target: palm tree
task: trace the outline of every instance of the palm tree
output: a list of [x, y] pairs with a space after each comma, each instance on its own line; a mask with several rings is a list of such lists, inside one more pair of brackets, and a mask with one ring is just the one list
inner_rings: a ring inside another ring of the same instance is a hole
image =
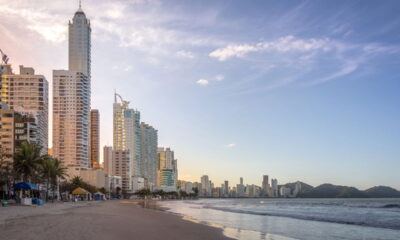
[[[53, 157], [53, 159], [54, 165], [53, 163], [54, 169], [54, 174], [52, 177], [52, 181], [54, 185], [58, 187], [56, 188], [59, 189], [59, 180], [62, 179], [66, 179], [67, 176], [68, 178], [67, 169], [67, 168], [62, 166], [62, 164], [60, 160], [56, 158]], [[54, 200], [54, 195], [53, 197]], [[53, 193], [54, 194], [54, 190]], [[59, 190], [58, 191], [59, 193]]]
[[43, 156], [41, 163], [41, 170], [42, 176], [46, 181], [46, 201], [48, 201], [48, 198], [49, 186], [52, 186], [53, 190], [53, 200], [54, 198], [54, 186], [58, 185], [58, 179], [60, 178], [64, 179], [67, 175], [66, 170], [68, 169], [64, 167], [62, 167], [60, 160], [51, 156], [45, 155], [47, 156]]
[[46, 203], [48, 200], [48, 195], [50, 182], [54, 174], [54, 162], [51, 156], [45, 156], [42, 158], [41, 165], [41, 170], [42, 176], [46, 181]]
[[83, 184], [84, 182], [82, 178], [78, 176], [76, 176], [71, 180], [72, 184], [73, 184], [79, 187], [83, 187]]
[[31, 179], [37, 175], [40, 165], [42, 161], [42, 157], [40, 153], [41, 148], [37, 144], [28, 142], [24, 142], [17, 151], [14, 156], [14, 160], [13, 164], [14, 170], [19, 176], [23, 181], [31, 181]]
[[[0, 145], [0, 188], [4, 186], [5, 184], [7, 191], [7, 196], [9, 196], [9, 191], [10, 191], [12, 175], [13, 175], [12, 162], [7, 159], [9, 157], [4, 151], [2, 147]], [[3, 199], [6, 199], [6, 191], [3, 191]]]

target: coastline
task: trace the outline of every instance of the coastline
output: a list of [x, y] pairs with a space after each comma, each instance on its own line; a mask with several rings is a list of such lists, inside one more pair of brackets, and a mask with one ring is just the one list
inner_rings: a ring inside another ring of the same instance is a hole
[[48, 204], [43, 207], [31, 207], [13, 206], [6, 208], [0, 209], [0, 234], [6, 239], [24, 239], [28, 238], [33, 240], [54, 239], [129, 239], [172, 239], [186, 239], [190, 240], [211, 239], [215, 239], [228, 240], [233, 238], [224, 237], [222, 228], [215, 227], [186, 219], [179, 215], [168, 212], [164, 209], [160, 208], [156, 201], [151, 201], [152, 207], [144, 207], [140, 206], [144, 202], [131, 200], [114, 200], [116, 201], [94, 202], [62, 203]]

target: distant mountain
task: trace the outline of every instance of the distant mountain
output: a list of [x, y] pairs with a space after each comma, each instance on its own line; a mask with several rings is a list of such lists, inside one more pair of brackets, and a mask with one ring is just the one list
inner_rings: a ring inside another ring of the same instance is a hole
[[369, 196], [365, 192], [361, 191], [354, 187], [342, 186], [335, 185], [329, 184], [323, 184], [321, 185], [299, 194], [298, 197], [309, 198], [364, 198]]
[[371, 198], [400, 198], [400, 191], [397, 191], [397, 190], [390, 187], [384, 186], [378, 186], [370, 188], [366, 190], [365, 191], [366, 195]]
[[310, 191], [314, 188], [314, 187], [305, 183], [299, 181], [297, 182], [289, 183], [282, 185], [288, 187], [293, 190], [295, 189], [297, 183], [300, 183], [301, 187], [300, 194], [303, 193]]

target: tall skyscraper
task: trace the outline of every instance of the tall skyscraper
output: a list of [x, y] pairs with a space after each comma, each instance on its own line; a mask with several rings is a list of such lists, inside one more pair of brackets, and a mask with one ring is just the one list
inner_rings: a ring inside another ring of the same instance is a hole
[[211, 186], [210, 181], [208, 175], [203, 175], [201, 178], [201, 189], [199, 189], [199, 190], [201, 194], [201, 195], [206, 196], [210, 196], [211, 194]]
[[99, 155], [99, 147], [100, 135], [99, 130], [100, 132], [99, 119], [99, 111], [96, 109], [92, 109], [90, 113], [90, 167], [93, 168], [100, 168]]
[[269, 179], [268, 175], [264, 175], [263, 177], [262, 186], [262, 190], [264, 193], [265, 194], [268, 196], [269, 196], [269, 191], [270, 193], [269, 186]]
[[69, 176], [72, 177], [79, 174], [80, 170], [86, 169], [90, 166], [89, 157], [89, 140], [90, 118], [91, 88], [91, 30], [90, 23], [79, 5], [78, 11], [75, 14], [72, 21], [69, 22], [69, 70], [53, 70], [53, 146], [54, 156], [60, 159], [65, 166], [68, 167]]
[[46, 79], [43, 75], [36, 75], [34, 69], [32, 68], [21, 66], [19, 68], [19, 74], [14, 74], [11, 68], [11, 65], [2, 65], [3, 73], [0, 77], [0, 102], [7, 104], [9, 109], [14, 110], [20, 114], [33, 116], [37, 127], [36, 140], [39, 145], [42, 149], [42, 154], [47, 154], [48, 144], [48, 107], [49, 103], [48, 96], [48, 83]]
[[224, 192], [225, 196], [229, 196], [229, 182], [228, 181], [224, 181]]
[[103, 151], [104, 170], [104, 172], [109, 176], [113, 176], [113, 148], [110, 146], [104, 146]]
[[90, 79], [91, 75], [91, 30], [90, 21], [87, 19], [85, 14], [82, 10], [80, 5], [78, 10], [75, 14], [72, 21], [69, 22], [69, 70], [83, 73], [85, 75]]
[[277, 179], [271, 179], [271, 197], [277, 197], [279, 196], [278, 187], [278, 183]]
[[[124, 100], [119, 94], [115, 93], [115, 97], [113, 107], [113, 141], [114, 155], [122, 151], [124, 158], [114, 158], [114, 162], [121, 161], [129, 161], [129, 163], [124, 163], [125, 169], [126, 172], [122, 175], [115, 174], [122, 177], [123, 185], [128, 192], [132, 189], [128, 187], [128, 182], [131, 182], [131, 178], [135, 176], [140, 177], [141, 173], [140, 163], [141, 159], [141, 137], [140, 116], [140, 112], [129, 108], [129, 102]], [[117, 165], [121, 165], [123, 163], [116, 163]], [[119, 97], [120, 102], [117, 101]]]
[[151, 126], [147, 124], [142, 122], [141, 125], [141, 164], [140, 162], [142, 177], [146, 179], [149, 189], [152, 189], [157, 183], [157, 172], [158, 154], [157, 156], [158, 137], [157, 130]]

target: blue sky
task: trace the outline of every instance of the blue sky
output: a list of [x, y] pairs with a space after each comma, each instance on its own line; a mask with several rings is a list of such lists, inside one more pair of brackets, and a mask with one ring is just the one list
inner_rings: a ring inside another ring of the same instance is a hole
[[[159, 144], [174, 149], [178, 159], [180, 179], [197, 181], [202, 174], [208, 174], [217, 185], [226, 180], [236, 184], [242, 176], [246, 183], [260, 184], [264, 173], [283, 183], [299, 180], [315, 185], [328, 182], [365, 188], [377, 185], [389, 185], [400, 189], [400, 67], [400, 1], [163, 1], [129, 0], [112, 1], [84, 0], [83, 9], [91, 20], [93, 32], [92, 53], [92, 107], [101, 110], [101, 145], [112, 144], [112, 104], [114, 88], [136, 108], [141, 111], [142, 119], [159, 130]], [[19, 64], [33, 67], [51, 82], [51, 70], [67, 68], [67, 23], [77, 8], [77, 1], [54, 1], [0, 0], [0, 46], [10, 57], [15, 70]]]

